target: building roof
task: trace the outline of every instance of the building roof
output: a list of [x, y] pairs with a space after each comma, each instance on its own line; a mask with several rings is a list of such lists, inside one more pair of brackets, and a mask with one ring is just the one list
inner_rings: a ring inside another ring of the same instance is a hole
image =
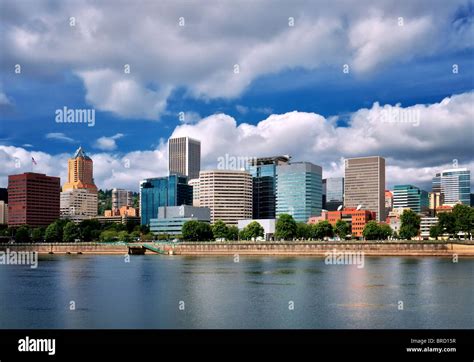
[[91, 160], [89, 156], [87, 156], [85, 152], [82, 148], [81, 145], [76, 151], [73, 157], [75, 159], [79, 157], [82, 158], [86, 159]]

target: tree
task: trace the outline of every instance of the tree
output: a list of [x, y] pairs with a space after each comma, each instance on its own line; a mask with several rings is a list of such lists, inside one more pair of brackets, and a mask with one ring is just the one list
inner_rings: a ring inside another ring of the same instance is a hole
[[212, 226], [213, 237], [216, 239], [226, 239], [228, 236], [229, 231], [227, 225], [221, 220], [217, 220]]
[[151, 233], [146, 233], [148, 234], [144, 234], [141, 236], [141, 240], [144, 241], [150, 241], [154, 240], [154, 235]]
[[243, 237], [244, 235], [244, 239], [247, 240], [255, 239], [259, 237], [263, 237], [264, 235], [264, 228], [256, 221], [254, 221], [250, 223], [243, 229], [242, 234]]
[[474, 230], [474, 208], [462, 204], [458, 204], [454, 206], [452, 211], [455, 221], [455, 233], [463, 232], [469, 240]]
[[386, 240], [391, 236], [393, 235], [393, 231], [391, 227], [387, 224], [383, 223], [378, 225], [379, 229], [379, 240]]
[[213, 239], [213, 234], [212, 229], [209, 223], [196, 221], [197, 220], [191, 220], [186, 222], [185, 222], [182, 228], [182, 235], [184, 240], [191, 241], [207, 241]]
[[430, 237], [437, 239], [435, 240], [438, 240], [438, 237], [442, 235], [442, 230], [438, 223], [437, 224], [430, 227], [430, 233], [429, 231]]
[[33, 241], [38, 242], [42, 242], [44, 239], [44, 235], [45, 229], [41, 227], [37, 227], [39, 228], [34, 228], [32, 231], [32, 235], [31, 237]]
[[53, 222], [53, 223], [49, 225], [46, 229], [45, 234], [45, 240], [48, 242], [60, 242], [62, 239], [62, 231], [59, 223], [57, 222]]
[[105, 230], [100, 233], [100, 241], [105, 242], [111, 242], [116, 241], [118, 234], [115, 230]]
[[442, 233], [442, 234], [447, 233], [451, 239], [456, 232], [456, 219], [454, 213], [443, 212], [438, 214], [438, 224], [441, 229]]
[[118, 234], [118, 240], [121, 241], [128, 243], [131, 239], [129, 233], [126, 231], [120, 231]]
[[199, 241], [199, 231], [198, 226], [199, 228], [199, 222], [195, 220], [189, 220], [191, 221], [187, 221], [183, 224], [182, 231], [183, 239], [189, 241]]
[[63, 241], [66, 242], [73, 242], [80, 237], [80, 232], [78, 227], [74, 222], [70, 221], [64, 226], [63, 233]]
[[198, 232], [200, 237], [199, 239], [203, 241], [208, 241], [213, 239], [213, 234], [212, 229], [210, 224], [206, 222], [199, 222], [198, 227]]
[[327, 237], [332, 237], [334, 234], [334, 230], [331, 224], [326, 220], [322, 220], [317, 223], [312, 225], [311, 232], [312, 237], [315, 239], [319, 239], [321, 240]]
[[409, 240], [413, 237], [417, 236], [419, 231], [421, 218], [415, 212], [410, 209], [406, 209], [408, 210], [404, 210], [400, 218], [401, 222], [401, 225], [399, 234], [401, 238]]
[[26, 226], [22, 226], [18, 228], [15, 235], [15, 241], [19, 243], [27, 243], [31, 241], [30, 236], [30, 229]]
[[378, 240], [380, 235], [380, 230], [379, 226], [376, 221], [369, 221], [365, 226], [363, 230], [363, 235], [366, 240]]
[[298, 222], [297, 224], [297, 228], [296, 233], [297, 238], [302, 239], [309, 239], [311, 236], [311, 226], [306, 223], [302, 222]]
[[346, 222], [346, 221], [339, 219], [336, 223], [335, 228], [335, 232], [339, 237], [341, 240], [345, 240], [346, 236], [350, 233], [350, 228], [349, 223]]
[[233, 241], [238, 240], [239, 232], [238, 227], [233, 225], [228, 227], [228, 231], [227, 236], [226, 235], [227, 240], [231, 240]]
[[278, 239], [291, 240], [296, 236], [297, 230], [297, 226], [296, 222], [292, 216], [288, 214], [281, 214], [278, 218], [276, 223], [275, 232], [275, 238]]

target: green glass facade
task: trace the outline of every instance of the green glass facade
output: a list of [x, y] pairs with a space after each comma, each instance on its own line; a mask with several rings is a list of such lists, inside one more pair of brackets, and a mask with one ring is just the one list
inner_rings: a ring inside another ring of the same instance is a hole
[[320, 216], [322, 207], [322, 168], [309, 162], [300, 162], [298, 163], [292, 163], [287, 165], [277, 166], [276, 189], [276, 194], [277, 198], [276, 205], [276, 216], [283, 214], [291, 214], [297, 222], [307, 222], [310, 216]]
[[187, 184], [187, 178], [177, 175], [172, 175], [165, 177], [145, 179], [140, 184], [140, 201], [141, 223], [143, 225], [149, 225], [152, 218], [156, 218], [158, 214], [158, 208], [161, 206], [169, 206], [192, 205], [192, 186]]
[[411, 185], [395, 185], [393, 192], [393, 208], [409, 208], [417, 213], [426, 212], [429, 208], [429, 197], [427, 192], [418, 188], [418, 187]]

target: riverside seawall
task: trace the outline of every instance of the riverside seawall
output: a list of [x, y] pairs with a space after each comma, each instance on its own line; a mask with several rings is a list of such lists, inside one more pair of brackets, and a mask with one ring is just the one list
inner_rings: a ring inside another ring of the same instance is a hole
[[[303, 242], [294, 241], [290, 242], [268, 242], [264, 243], [244, 242], [233, 243], [227, 242], [209, 242], [167, 243], [144, 243], [160, 249], [167, 254], [204, 256], [209, 255], [263, 255], [286, 256], [323, 256], [328, 252], [335, 250], [339, 252], [363, 252], [367, 255], [382, 256], [451, 256], [455, 254], [459, 256], [474, 256], [474, 242], [468, 242], [343, 242]], [[0, 252], [8, 249], [12, 251], [24, 251], [37, 252], [41, 254], [127, 254], [130, 247], [140, 247], [142, 243], [125, 244], [107, 243], [38, 243], [36, 244], [0, 244]], [[151, 250], [146, 250], [146, 254], [154, 254]]]

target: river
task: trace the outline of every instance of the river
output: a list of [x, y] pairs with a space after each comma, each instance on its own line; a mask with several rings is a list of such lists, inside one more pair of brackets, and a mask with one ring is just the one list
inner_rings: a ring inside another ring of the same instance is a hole
[[352, 265], [327, 265], [322, 257], [240, 257], [239, 261], [231, 257], [195, 257], [150, 255], [130, 256], [129, 263], [124, 256], [90, 255], [45, 255], [40, 257], [36, 270], [24, 265], [0, 265], [0, 328], [324, 328], [474, 328], [474, 258], [465, 258], [454, 264], [450, 258], [430, 257], [366, 257], [362, 268]]

